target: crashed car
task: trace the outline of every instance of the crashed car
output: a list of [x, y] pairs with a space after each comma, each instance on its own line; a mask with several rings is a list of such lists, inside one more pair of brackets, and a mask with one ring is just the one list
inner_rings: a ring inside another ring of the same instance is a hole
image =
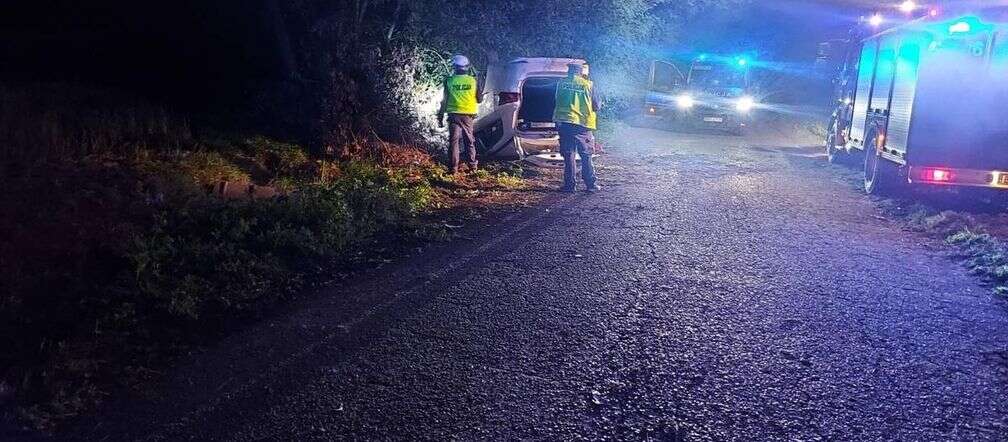
[[553, 118], [557, 83], [567, 76], [568, 64], [586, 64], [584, 60], [565, 58], [519, 58], [503, 65], [490, 67], [487, 76], [486, 92], [493, 98], [483, 102], [475, 126], [475, 132], [477, 152], [481, 158], [507, 160], [526, 160], [534, 164], [550, 167], [561, 165], [563, 160], [559, 153], [559, 136]]

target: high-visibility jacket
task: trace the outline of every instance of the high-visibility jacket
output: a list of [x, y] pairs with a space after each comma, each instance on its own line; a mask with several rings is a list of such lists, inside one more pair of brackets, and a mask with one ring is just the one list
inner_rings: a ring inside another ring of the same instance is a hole
[[445, 101], [444, 112], [451, 114], [476, 115], [478, 111], [477, 88], [477, 81], [475, 77], [470, 75], [452, 75], [445, 80]]
[[558, 122], [564, 122], [579, 125], [595, 131], [597, 124], [597, 115], [594, 108], [592, 89], [593, 82], [580, 76], [569, 76], [557, 83], [555, 106], [553, 121]]

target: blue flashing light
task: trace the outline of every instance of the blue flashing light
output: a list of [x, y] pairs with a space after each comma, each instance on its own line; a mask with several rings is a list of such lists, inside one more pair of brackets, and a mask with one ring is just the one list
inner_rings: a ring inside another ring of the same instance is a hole
[[737, 60], [737, 64], [744, 67], [744, 66], [748, 65], [749, 61], [745, 58], [741, 58]]

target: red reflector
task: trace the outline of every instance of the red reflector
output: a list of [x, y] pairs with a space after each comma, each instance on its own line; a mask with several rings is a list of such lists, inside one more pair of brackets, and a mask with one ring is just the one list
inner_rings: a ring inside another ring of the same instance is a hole
[[519, 102], [520, 98], [520, 94], [512, 92], [500, 92], [498, 96], [499, 96], [498, 104], [500, 105]]
[[940, 182], [948, 182], [952, 181], [952, 171], [948, 169], [940, 168], [923, 168], [922, 178], [927, 181]]

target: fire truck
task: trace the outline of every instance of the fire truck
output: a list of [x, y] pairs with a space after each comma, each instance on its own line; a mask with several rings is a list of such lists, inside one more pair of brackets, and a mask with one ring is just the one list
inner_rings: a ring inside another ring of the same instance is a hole
[[929, 9], [920, 18], [906, 19], [884, 30], [885, 19], [878, 15], [872, 16], [866, 23], [877, 30], [866, 37], [851, 39], [837, 83], [837, 102], [826, 140], [826, 152], [831, 162], [849, 162], [863, 167], [864, 190], [870, 194], [896, 192], [910, 185], [969, 186], [1008, 189], [1008, 25], [1008, 7], [978, 7], [958, 12]]

